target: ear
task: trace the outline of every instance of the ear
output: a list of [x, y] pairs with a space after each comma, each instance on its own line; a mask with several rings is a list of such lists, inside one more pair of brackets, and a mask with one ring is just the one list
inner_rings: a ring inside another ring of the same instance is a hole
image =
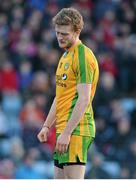
[[80, 36], [81, 30], [77, 30], [76, 33], [79, 37], [79, 34]]

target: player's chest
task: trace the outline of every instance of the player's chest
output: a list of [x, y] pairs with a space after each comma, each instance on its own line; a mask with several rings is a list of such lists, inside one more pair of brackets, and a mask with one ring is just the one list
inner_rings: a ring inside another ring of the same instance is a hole
[[56, 80], [60, 80], [65, 81], [71, 80], [72, 77], [73, 79], [73, 73], [72, 60], [70, 56], [67, 58], [61, 58], [58, 65], [56, 73]]

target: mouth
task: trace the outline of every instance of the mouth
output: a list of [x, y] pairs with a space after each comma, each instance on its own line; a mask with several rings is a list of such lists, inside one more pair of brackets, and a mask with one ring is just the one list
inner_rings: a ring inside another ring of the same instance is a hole
[[59, 42], [59, 46], [61, 47], [65, 47], [66, 45], [66, 43], [64, 42]]
[[57, 41], [61, 44], [65, 44], [65, 41], [63, 40], [59, 40]]
[[62, 42], [59, 42], [59, 44], [64, 45], [66, 43]]

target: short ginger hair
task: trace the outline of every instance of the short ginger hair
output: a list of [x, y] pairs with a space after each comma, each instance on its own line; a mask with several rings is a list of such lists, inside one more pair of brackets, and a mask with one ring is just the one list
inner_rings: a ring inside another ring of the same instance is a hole
[[79, 31], [80, 33], [83, 28], [83, 26], [84, 24], [82, 15], [79, 12], [79, 11], [73, 8], [62, 8], [64, 9], [60, 9], [62, 10], [58, 12], [56, 16], [52, 19], [54, 25], [72, 25], [74, 31], [76, 32]]

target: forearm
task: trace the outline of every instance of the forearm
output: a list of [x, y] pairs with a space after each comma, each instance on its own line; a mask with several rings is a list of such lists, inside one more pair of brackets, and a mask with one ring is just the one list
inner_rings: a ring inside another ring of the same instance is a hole
[[43, 125], [44, 126], [48, 127], [49, 128], [52, 126], [56, 119], [56, 99], [55, 97], [51, 107], [47, 117]]
[[84, 101], [82, 98], [78, 98], [77, 102], [74, 108], [70, 119], [69, 120], [65, 129], [64, 132], [68, 134], [72, 134], [73, 131], [77, 126], [80, 122], [80, 121], [84, 114], [89, 102], [88, 101]]

